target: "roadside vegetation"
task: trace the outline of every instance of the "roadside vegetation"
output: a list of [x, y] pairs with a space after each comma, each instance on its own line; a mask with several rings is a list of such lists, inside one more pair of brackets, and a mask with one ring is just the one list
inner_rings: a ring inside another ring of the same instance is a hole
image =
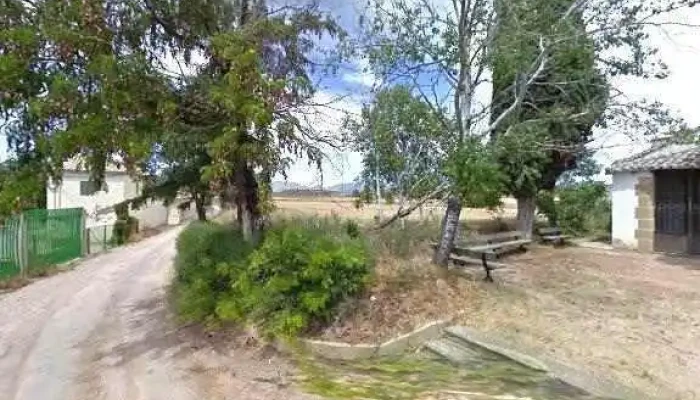
[[294, 336], [332, 321], [332, 312], [341, 302], [364, 292], [372, 277], [374, 257], [354, 223], [316, 219], [312, 220], [282, 220], [266, 232], [258, 245], [254, 247], [244, 240], [239, 231], [216, 223], [196, 223], [187, 228], [178, 239], [176, 265], [177, 275], [175, 288], [177, 307], [183, 319], [190, 321], [202, 321], [210, 323], [231, 322], [256, 325], [266, 336]]
[[256, 332], [267, 338], [307, 336], [356, 343], [384, 340], [410, 331], [423, 324], [454, 315], [470, 303], [477, 302], [478, 285], [472, 280], [431, 264], [432, 244], [440, 231], [437, 221], [407, 221], [405, 228], [398, 225], [382, 230], [367, 229], [368, 221], [363, 225], [337, 217], [308, 217], [288, 218], [275, 218], [258, 245], [252, 246], [242, 239], [240, 232], [231, 226], [212, 222], [195, 222], [182, 232], [177, 243], [176, 276], [172, 292], [175, 307], [182, 322], [201, 322], [212, 328], [233, 324], [242, 327], [254, 327]]

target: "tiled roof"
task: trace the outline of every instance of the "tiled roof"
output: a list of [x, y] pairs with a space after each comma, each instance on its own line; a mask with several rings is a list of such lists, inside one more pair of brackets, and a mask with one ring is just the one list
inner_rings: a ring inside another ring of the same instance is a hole
[[612, 164], [610, 169], [614, 172], [632, 172], [662, 170], [681, 169], [700, 169], [700, 145], [694, 144], [668, 144], [664, 145], [654, 146], [650, 149], [625, 159], [617, 161]]

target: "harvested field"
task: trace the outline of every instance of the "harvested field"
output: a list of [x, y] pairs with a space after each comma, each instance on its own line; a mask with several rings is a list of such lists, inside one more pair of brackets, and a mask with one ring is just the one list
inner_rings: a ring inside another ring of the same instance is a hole
[[[336, 215], [340, 217], [356, 219], [363, 221], [370, 221], [376, 216], [376, 209], [374, 204], [365, 204], [359, 209], [355, 207], [354, 198], [348, 197], [275, 197], [274, 201], [277, 208], [277, 213], [290, 216], [318, 215], [323, 216]], [[503, 201], [503, 207], [499, 210], [492, 211], [484, 209], [474, 209], [464, 208], [461, 218], [466, 221], [491, 221], [495, 219], [512, 219], [515, 215], [515, 201], [506, 197]], [[408, 220], [441, 220], [444, 210], [442, 203], [436, 203], [427, 204], [409, 216]], [[387, 217], [395, 213], [398, 209], [398, 205], [382, 205], [382, 216]]]

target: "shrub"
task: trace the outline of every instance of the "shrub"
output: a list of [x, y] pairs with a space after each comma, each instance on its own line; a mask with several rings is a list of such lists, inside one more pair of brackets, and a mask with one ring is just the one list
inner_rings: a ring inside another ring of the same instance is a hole
[[350, 238], [356, 239], [360, 237], [361, 235], [360, 228], [358, 224], [356, 222], [351, 220], [347, 220], [345, 224], [345, 231]]
[[119, 246], [128, 243], [131, 238], [139, 231], [139, 221], [135, 218], [128, 215], [126, 220], [119, 220], [114, 223], [112, 230], [112, 235], [111, 240], [113, 244]]
[[176, 275], [173, 288], [175, 296], [175, 305], [179, 314], [184, 321], [189, 322], [210, 320], [215, 317], [216, 304], [223, 294], [230, 292], [232, 284], [240, 273], [246, 266], [248, 257], [252, 251], [251, 246], [244, 241], [240, 232], [233, 227], [209, 222], [194, 222], [181, 233], [177, 241], [177, 256], [175, 261]]
[[576, 235], [591, 235], [604, 236], [609, 235], [611, 228], [611, 201], [607, 189], [604, 184], [597, 182], [592, 183], [582, 183], [576, 186], [557, 190], [558, 198], [556, 205], [556, 216], [560, 227], [568, 233]]
[[307, 224], [290, 225], [283, 223], [266, 234], [263, 243], [251, 254], [247, 267], [232, 284], [232, 289], [216, 306], [217, 315], [224, 320], [252, 322], [261, 327], [263, 332], [271, 336], [293, 336], [314, 324], [326, 322], [331, 318], [333, 309], [344, 299], [360, 292], [364, 289], [370, 275], [370, 256], [362, 240], [340, 233], [339, 229], [330, 232], [320, 228], [330, 221], [314, 220]]

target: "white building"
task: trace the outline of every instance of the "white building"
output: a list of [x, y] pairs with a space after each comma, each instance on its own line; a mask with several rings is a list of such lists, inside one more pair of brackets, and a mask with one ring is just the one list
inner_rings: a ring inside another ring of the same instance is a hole
[[[135, 198], [141, 195], [142, 187], [139, 181], [132, 178], [124, 169], [112, 164], [107, 165], [104, 184], [99, 188], [89, 178], [89, 173], [80, 162], [68, 161], [64, 165], [63, 180], [58, 184], [51, 182], [47, 185], [47, 209], [76, 208], [83, 208], [86, 213], [86, 227], [113, 225], [117, 219], [113, 206], [127, 200]], [[131, 210], [130, 215], [138, 219], [140, 228], [150, 228], [170, 224], [178, 224], [180, 220], [180, 213], [177, 207], [166, 207], [158, 201], [152, 201], [136, 210]]]
[[635, 249], [646, 252], [682, 253], [700, 254], [700, 146], [693, 144], [674, 144], [670, 143], [655, 146], [648, 150], [628, 158], [613, 163], [611, 170], [613, 174], [612, 197], [612, 241], [615, 246]]

